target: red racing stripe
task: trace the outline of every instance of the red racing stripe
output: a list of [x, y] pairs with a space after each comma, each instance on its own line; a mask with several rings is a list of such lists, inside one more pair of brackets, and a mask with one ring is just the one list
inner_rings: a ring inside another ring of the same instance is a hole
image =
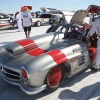
[[38, 47], [36, 43], [32, 40], [28, 39], [24, 39], [22, 40], [16, 41], [16, 43], [21, 45], [24, 49], [26, 52], [27, 53], [30, 55], [37, 56], [45, 52], [46, 51]]
[[0, 25], [0, 28], [6, 26], [11, 26], [11, 24], [3, 24], [5, 25]]
[[45, 53], [48, 54], [54, 59], [54, 61], [58, 64], [60, 64], [67, 61], [68, 59], [65, 55], [61, 50], [55, 49], [57, 50], [53, 50]]

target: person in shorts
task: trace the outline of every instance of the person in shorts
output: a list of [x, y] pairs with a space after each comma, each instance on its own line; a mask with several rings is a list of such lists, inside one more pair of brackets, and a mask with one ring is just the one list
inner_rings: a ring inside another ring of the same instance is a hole
[[27, 39], [30, 35], [32, 22], [32, 17], [30, 13], [29, 14], [29, 10], [28, 7], [24, 7], [24, 9], [22, 13], [22, 23], [26, 37]]

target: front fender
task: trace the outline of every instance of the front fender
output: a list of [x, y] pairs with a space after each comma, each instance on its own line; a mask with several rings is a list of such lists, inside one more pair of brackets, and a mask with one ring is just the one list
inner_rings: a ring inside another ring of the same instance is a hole
[[30, 61], [24, 66], [28, 71], [30, 73], [38, 72], [43, 71], [49, 68], [49, 69], [57, 65], [57, 64], [53, 59], [52, 57], [47, 55], [48, 54], [43, 54], [39, 56], [34, 58]]

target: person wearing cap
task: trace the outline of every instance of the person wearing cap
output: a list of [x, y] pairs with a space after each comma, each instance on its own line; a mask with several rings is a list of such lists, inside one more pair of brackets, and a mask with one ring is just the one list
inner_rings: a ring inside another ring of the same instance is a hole
[[92, 28], [91, 28], [86, 36], [86, 41], [89, 47], [90, 45], [89, 39], [91, 35], [92, 36], [96, 31], [98, 35], [97, 49], [96, 54], [96, 59], [94, 69], [95, 70], [97, 71], [100, 70], [100, 60], [99, 62], [100, 56], [100, 17], [98, 17], [94, 22], [92, 25]]
[[32, 22], [32, 17], [30, 13], [29, 14], [29, 10], [28, 7], [24, 7], [22, 14], [22, 23], [26, 37], [27, 39], [30, 35]]
[[22, 30], [22, 26], [21, 13], [19, 11], [16, 16], [17, 24], [18, 28], [18, 32], [21, 32]]
[[17, 11], [14, 16], [13, 21], [13, 29], [15, 29], [15, 26], [17, 23], [16, 17], [18, 13], [19, 15], [19, 12]]

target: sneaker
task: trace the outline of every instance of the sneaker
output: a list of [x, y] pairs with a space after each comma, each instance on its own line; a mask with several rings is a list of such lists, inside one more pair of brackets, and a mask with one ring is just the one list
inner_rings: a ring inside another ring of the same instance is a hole
[[100, 68], [96, 68], [92, 67], [90, 69], [96, 72], [100, 71]]

